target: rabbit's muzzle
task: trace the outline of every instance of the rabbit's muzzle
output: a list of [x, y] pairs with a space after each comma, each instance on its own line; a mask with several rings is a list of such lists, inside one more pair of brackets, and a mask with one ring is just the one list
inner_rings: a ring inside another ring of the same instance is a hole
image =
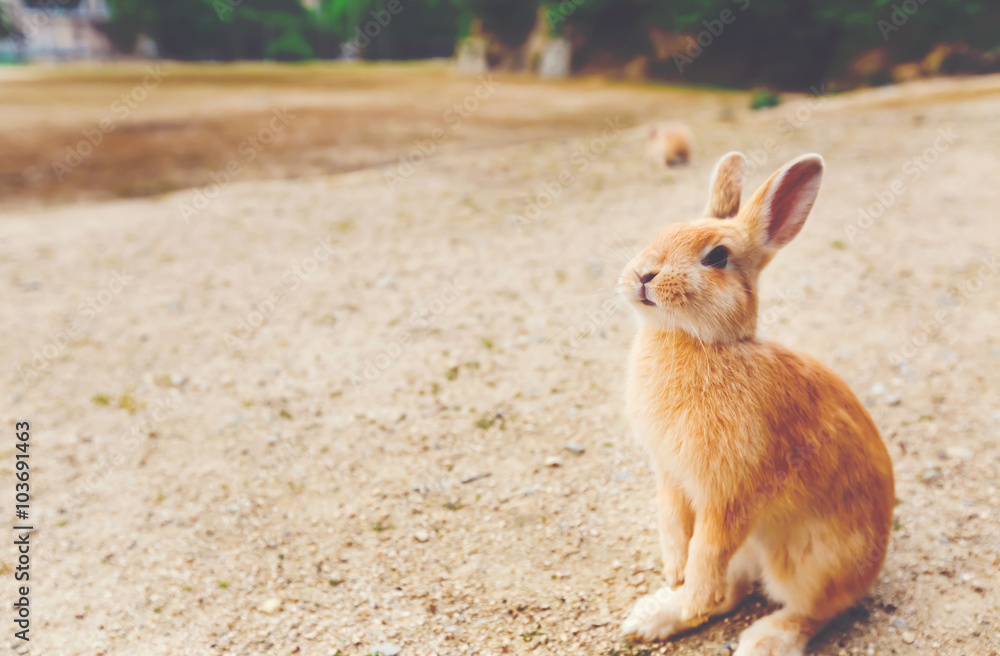
[[686, 273], [671, 268], [662, 270], [641, 270], [635, 272], [635, 277], [631, 283], [633, 300], [647, 306], [659, 306], [664, 307], [681, 304], [690, 297], [689, 278]]

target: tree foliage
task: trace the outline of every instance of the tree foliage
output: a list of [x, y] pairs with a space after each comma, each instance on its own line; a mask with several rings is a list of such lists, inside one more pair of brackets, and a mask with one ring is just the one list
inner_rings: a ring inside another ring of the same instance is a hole
[[648, 33], [653, 29], [699, 36], [699, 48], [688, 52], [690, 63], [671, 59], [653, 68], [662, 77], [678, 77], [692, 81], [744, 86], [762, 83], [802, 89], [844, 72], [848, 60], [870, 48], [884, 48], [895, 63], [922, 58], [936, 43], [962, 40], [977, 49], [992, 50], [1000, 47], [1000, 3], [987, 0], [716, 0], [583, 0], [566, 19], [567, 26], [580, 43], [575, 56], [578, 65], [599, 52], [616, 54], [622, 60], [639, 55], [653, 55]]
[[7, 12], [6, 5], [0, 3], [0, 39], [15, 38], [19, 38], [22, 36], [17, 28], [10, 19]]
[[[129, 49], [140, 32], [154, 38], [164, 56], [182, 59], [304, 59], [337, 56], [343, 43], [354, 43], [362, 57], [402, 59], [450, 55], [475, 18], [486, 34], [512, 48], [521, 45], [532, 31], [540, 8], [551, 17], [553, 32], [565, 35], [574, 43], [574, 65], [579, 68], [601, 63], [618, 66], [640, 55], [648, 58], [652, 76], [743, 87], [761, 83], [790, 88], [805, 88], [842, 73], [851, 59], [870, 48], [883, 48], [894, 63], [919, 59], [938, 43], [963, 41], [973, 48], [988, 52], [1000, 48], [1000, 2], [993, 0], [667, 0], [318, 0], [315, 10], [304, 8], [300, 0], [109, 0], [114, 16], [106, 31], [120, 47]], [[657, 32], [670, 34], [683, 33], [698, 37], [700, 46], [680, 58], [657, 56], [650, 34]]]
[[295, 0], [108, 0], [113, 15], [105, 30], [116, 46], [127, 51], [132, 48], [139, 34], [146, 34], [155, 40], [162, 56], [184, 60], [202, 59], [213, 60], [256, 59], [307, 59], [338, 54], [336, 48], [331, 48], [329, 39], [324, 40], [317, 17]]

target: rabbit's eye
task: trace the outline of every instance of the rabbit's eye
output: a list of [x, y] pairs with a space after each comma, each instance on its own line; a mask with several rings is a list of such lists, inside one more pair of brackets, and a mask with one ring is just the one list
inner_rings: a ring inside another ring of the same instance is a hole
[[729, 254], [729, 250], [723, 246], [717, 246], [709, 252], [707, 256], [702, 261], [702, 265], [720, 269], [725, 268], [727, 265]]

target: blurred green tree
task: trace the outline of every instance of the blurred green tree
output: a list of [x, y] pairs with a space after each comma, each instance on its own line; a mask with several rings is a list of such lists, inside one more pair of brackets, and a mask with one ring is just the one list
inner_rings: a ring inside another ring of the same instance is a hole
[[279, 59], [294, 60], [336, 55], [336, 50], [330, 52], [329, 39], [323, 40], [319, 17], [296, 0], [109, 0], [112, 16], [104, 29], [116, 46], [126, 52], [132, 49], [139, 34], [144, 33], [155, 40], [162, 56], [184, 60]]
[[535, 24], [540, 3], [536, 0], [464, 0], [464, 4], [473, 15], [481, 20], [483, 31], [492, 34], [505, 44], [509, 46], [517, 46], [523, 44], [530, 34]]
[[[274, 59], [291, 60], [338, 56], [344, 43], [351, 46], [351, 54], [372, 59], [408, 59], [452, 55], [457, 40], [466, 35], [474, 18], [486, 34], [510, 48], [522, 45], [534, 26], [540, 6], [548, 17], [553, 31], [573, 41], [575, 68], [616, 68], [637, 57], [645, 57], [652, 77], [731, 86], [773, 85], [777, 87], [803, 89], [844, 74], [857, 54], [876, 48], [885, 51], [884, 61], [898, 63], [922, 59], [936, 44], [961, 41], [977, 51], [965, 62], [952, 60], [951, 67], [1000, 66], [1000, 57], [987, 54], [1000, 48], [1000, 2], [990, 0], [672, 0], [404, 0], [182, 0], [108, 0], [114, 16], [105, 29], [118, 46], [130, 51], [139, 32], [155, 38], [163, 56], [181, 59]], [[694, 35], [697, 45], [668, 58], [655, 52], [653, 33]]]
[[320, 25], [341, 43], [350, 43], [357, 46], [361, 56], [372, 59], [412, 59], [449, 56], [454, 53], [455, 45], [471, 13], [462, 0], [322, 0], [319, 7]]
[[0, 4], [0, 39], [19, 38], [22, 36], [16, 25], [15, 26], [8, 15], [7, 5]]
[[698, 45], [682, 57], [653, 63], [650, 70], [654, 76], [725, 85], [746, 86], [765, 84], [791, 88], [808, 88], [843, 72], [850, 59], [870, 48], [885, 48], [891, 61], [898, 63], [922, 58], [937, 43], [962, 40], [972, 47], [989, 51], [1000, 47], [1000, 2], [981, 0], [841, 0], [675, 0], [571, 0], [548, 3], [566, 16], [564, 29], [574, 38], [574, 62], [577, 68], [596, 58], [623, 62], [640, 55], [653, 56], [650, 33], [655, 28], [666, 32], [690, 34], [698, 38]]

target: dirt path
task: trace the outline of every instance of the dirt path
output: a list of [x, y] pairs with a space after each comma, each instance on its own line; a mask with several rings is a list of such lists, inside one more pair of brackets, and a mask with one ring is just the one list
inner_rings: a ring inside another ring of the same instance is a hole
[[[693, 217], [702, 209], [710, 167], [722, 152], [738, 148], [763, 160], [750, 179], [754, 187], [783, 162], [807, 150], [823, 153], [829, 168], [818, 203], [804, 231], [763, 276], [763, 333], [818, 355], [848, 380], [875, 416], [897, 466], [897, 527], [885, 571], [868, 599], [815, 641], [814, 653], [984, 656], [999, 653], [1000, 371], [1000, 225], [994, 211], [1000, 168], [1000, 95], [991, 92], [881, 101], [873, 94], [728, 117], [726, 96], [690, 93], [687, 105], [669, 90], [591, 89], [510, 85], [514, 105], [538, 93], [559, 107], [587, 106], [580, 122], [545, 140], [460, 144], [433, 154], [408, 173], [384, 168], [290, 181], [236, 180], [200, 210], [196, 192], [51, 209], [13, 209], [0, 218], [5, 380], [4, 425], [31, 420], [35, 479], [32, 654], [368, 654], [378, 645], [397, 645], [403, 654], [641, 654], [617, 639], [617, 628], [635, 598], [660, 586], [651, 476], [621, 417], [623, 368], [633, 322], [615, 303], [610, 287], [626, 257], [666, 222]], [[661, 117], [688, 119], [700, 140], [693, 167], [673, 172], [649, 172], [636, 131], [604, 131], [615, 118], [652, 119], [663, 97]], [[682, 640], [653, 648], [654, 653], [715, 654], [766, 607], [760, 598], [734, 616]], [[13, 441], [0, 444], [0, 513], [11, 513]], [[4, 539], [1, 599], [9, 599], [13, 550]]]

